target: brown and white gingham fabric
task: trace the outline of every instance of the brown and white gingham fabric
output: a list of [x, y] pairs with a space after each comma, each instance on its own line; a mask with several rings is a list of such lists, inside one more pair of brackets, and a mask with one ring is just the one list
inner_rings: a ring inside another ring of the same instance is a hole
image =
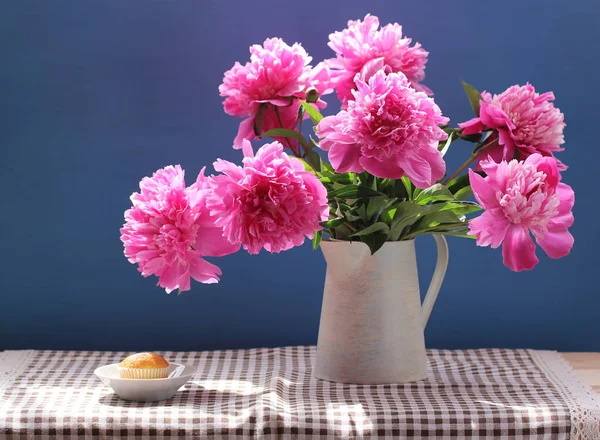
[[166, 438], [170, 437], [220, 439], [264, 438], [307, 439], [370, 438], [428, 438], [445, 439], [468, 438], [516, 439], [569, 438], [572, 426], [570, 404], [564, 396], [568, 389], [558, 376], [550, 374], [537, 358], [545, 358], [555, 363], [559, 357], [555, 352], [535, 352], [524, 350], [428, 350], [429, 378], [412, 384], [364, 386], [346, 385], [318, 380], [312, 376], [315, 347], [285, 347], [287, 348], [196, 352], [163, 352], [169, 361], [196, 366], [196, 375], [171, 400], [158, 402], [136, 403], [121, 400], [92, 373], [96, 367], [121, 361], [129, 353], [119, 352], [44, 351], [6, 352], [4, 357], [21, 356], [20, 364], [2, 371], [0, 360], [0, 412], [0, 438]]

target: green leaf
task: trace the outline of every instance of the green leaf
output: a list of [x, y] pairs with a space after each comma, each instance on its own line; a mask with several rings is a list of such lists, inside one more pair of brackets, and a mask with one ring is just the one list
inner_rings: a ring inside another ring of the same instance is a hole
[[382, 212], [388, 208], [392, 205], [398, 200], [394, 198], [387, 200], [383, 198], [371, 198], [368, 203], [367, 212], [367, 218], [372, 221], [378, 222]]
[[463, 188], [456, 192], [454, 196], [456, 200], [464, 200], [472, 196], [473, 194], [471, 186], [470, 185]]
[[[321, 160], [321, 167], [322, 171], [331, 173], [335, 173], [335, 171], [331, 165], [326, 161], [322, 159]], [[348, 174], [347, 172], [346, 174]]]
[[341, 198], [350, 199], [367, 198], [385, 196], [385, 195], [366, 186], [360, 185], [348, 185], [328, 193], [328, 198]]
[[441, 203], [442, 207], [441, 207], [440, 211], [450, 211], [459, 216], [465, 215], [471, 213], [481, 211], [483, 208], [479, 205], [477, 203], [465, 201], [457, 201], [453, 202]]
[[346, 225], [345, 224], [343, 225], [329, 231], [331, 232], [332, 238], [342, 240], [349, 240], [351, 235], [353, 231]]
[[363, 236], [371, 234], [376, 232], [383, 231], [387, 233], [391, 230], [390, 229], [388, 225], [382, 222], [377, 222], [363, 229], [352, 234], [352, 237]]
[[378, 178], [374, 177], [372, 182], [370, 186], [371, 186], [372, 189], [376, 191], [378, 190], [377, 183], [377, 179]]
[[430, 228], [438, 226], [444, 223], [456, 223], [461, 222], [457, 215], [450, 211], [439, 211], [429, 213], [423, 216], [418, 223], [414, 225], [414, 229], [420, 228]]
[[390, 197], [394, 197], [402, 201], [408, 200], [409, 196], [405, 186], [401, 179], [385, 179], [382, 183], [382, 187], [384, 187], [380, 190]]
[[322, 238], [322, 231], [315, 231], [312, 243], [313, 249], [314, 250], [316, 250], [319, 246], [321, 242]]
[[371, 219], [379, 210], [383, 208], [386, 203], [386, 198], [384, 197], [377, 197], [369, 199], [367, 206], [367, 212], [366, 210], [367, 219]]
[[276, 128], [268, 131], [262, 134], [261, 137], [281, 137], [292, 138], [297, 140], [306, 148], [307, 144], [306, 140], [301, 133], [293, 130], [282, 128]]
[[261, 136], [263, 122], [264, 118], [264, 114], [266, 110], [267, 106], [267, 104], [266, 103], [262, 103], [259, 107], [257, 114], [256, 113], [253, 129], [256, 136]]
[[346, 210], [345, 212], [344, 210], [344, 217], [350, 222], [355, 222], [363, 219], [362, 218], [362, 217], [358, 215], [356, 215], [352, 213], [354, 211], [350, 210]]
[[368, 219], [366, 209], [366, 205], [365, 203], [361, 203], [356, 209], [356, 213], [359, 215], [361, 220], [365, 223], [369, 222], [368, 221]]
[[481, 94], [474, 87], [467, 83], [461, 80], [461, 83], [466, 93], [471, 105], [474, 112], [478, 118], [480, 114], [480, 102], [482, 99]]
[[319, 123], [323, 118], [323, 117], [318, 110], [317, 110], [312, 106], [308, 103], [304, 101], [299, 101], [306, 112], [310, 117], [314, 125], [318, 125]]
[[389, 190], [393, 188], [394, 184], [394, 180], [393, 179], [385, 178], [379, 178], [378, 181], [378, 189], [379, 191], [384, 193], [389, 194]]
[[430, 187], [423, 190], [416, 196], [415, 201], [417, 203], [420, 205], [425, 205], [433, 202], [440, 201], [447, 201], [454, 200], [454, 197], [450, 190], [443, 185], [438, 183]]
[[438, 211], [429, 213], [421, 217], [418, 222], [412, 225], [409, 232], [405, 238], [413, 238], [418, 235], [426, 233], [441, 232], [447, 230], [451, 230], [457, 227], [461, 227], [467, 224], [467, 222], [463, 222], [457, 215], [450, 211]]
[[353, 184], [354, 178], [353, 173], [338, 174], [327, 172], [321, 172], [317, 174], [320, 181], [325, 184], [330, 183]]
[[476, 237], [468, 234], [469, 231], [468, 226], [456, 226], [458, 227], [447, 229], [449, 228], [433, 228], [426, 230], [421, 231], [417, 234], [415, 234], [415, 238], [418, 235], [432, 234], [449, 236], [453, 236], [472, 239], [476, 239]]
[[321, 158], [318, 153], [313, 150], [314, 149], [311, 149], [307, 150], [307, 160], [310, 165], [317, 171], [321, 171]]
[[462, 135], [459, 137], [463, 140], [474, 143], [480, 143], [481, 141], [482, 136], [481, 133], [477, 133], [473, 134], [467, 135]]
[[361, 241], [366, 244], [369, 248], [372, 255], [383, 246], [388, 240], [388, 234], [381, 232], [377, 232], [372, 234], [361, 237]]
[[459, 227], [442, 231], [436, 233], [443, 235], [453, 236], [471, 239], [473, 240], [477, 239], [475, 235], [470, 235], [468, 234], [469, 230], [468, 226], [464, 225]]
[[410, 202], [398, 203], [391, 227], [391, 240], [396, 241], [400, 239], [405, 228], [415, 223], [421, 217], [428, 212], [426, 207]]
[[448, 189], [452, 194], [456, 194], [459, 190], [465, 187], [470, 185], [469, 176], [468, 174], [464, 174], [454, 179], [446, 184], [446, 186]]
[[325, 221], [319, 223], [323, 228], [332, 229], [342, 225], [346, 222], [345, 218], [341, 217], [333, 219], [332, 219]]
[[407, 176], [402, 176], [401, 180], [406, 190], [408, 196], [408, 200], [412, 200], [413, 198], [413, 186], [411, 181], [410, 180]]
[[[465, 200], [473, 195], [472, 190], [470, 186], [469, 174], [465, 174], [458, 177], [447, 184], [448, 189], [454, 194], [455, 199], [460, 200]], [[480, 171], [475, 172], [482, 176], [486, 175]]]
[[304, 166], [306, 171], [309, 171], [313, 173], [317, 173], [316, 172], [310, 164], [303, 159], [298, 157], [296, 157], [297, 160], [301, 162]]
[[303, 119], [304, 113], [304, 109], [301, 105], [299, 108], [298, 106], [297, 120], [299, 121]]
[[421, 230], [413, 234], [411, 232], [412, 238], [418, 235], [431, 234], [437, 234], [441, 235], [454, 236], [473, 239], [477, 238], [468, 234], [469, 230], [468, 226], [468, 222], [462, 222], [454, 224], [450, 223], [438, 225], [438, 226]]
[[395, 216], [398, 209], [398, 208], [394, 206], [391, 206], [386, 208], [381, 212], [380, 219], [388, 224], [392, 225], [391, 224]]
[[451, 133], [449, 136], [448, 134], [448, 138], [443, 146], [440, 150], [442, 157], [446, 154], [452, 142], [453, 136]]

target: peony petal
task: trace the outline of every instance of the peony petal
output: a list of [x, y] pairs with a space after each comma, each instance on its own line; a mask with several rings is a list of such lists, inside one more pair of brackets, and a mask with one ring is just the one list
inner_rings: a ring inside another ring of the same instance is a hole
[[193, 259], [190, 265], [190, 274], [192, 278], [199, 282], [206, 284], [211, 284], [219, 282], [219, 277], [222, 273], [220, 269], [217, 266], [206, 261], [201, 258]]
[[239, 178], [243, 177], [243, 173], [242, 168], [234, 163], [222, 159], [218, 159], [213, 163], [213, 167], [217, 172], [221, 172], [231, 177], [235, 178]]
[[501, 108], [494, 105], [489, 104], [485, 101], [483, 99], [480, 103], [480, 114], [481, 122], [487, 127], [496, 129], [509, 127], [514, 129], [514, 125], [511, 121], [509, 117]]
[[[240, 243], [230, 243], [228, 239], [224, 237], [224, 234], [222, 228], [216, 227], [201, 227], [197, 232], [194, 248], [201, 256], [219, 257], [231, 254], [237, 252], [240, 247]], [[214, 217], [208, 217], [212, 219], [214, 223]]]
[[396, 161], [392, 160], [385, 161], [381, 161], [373, 157], [360, 157], [359, 162], [361, 167], [371, 174], [377, 177], [383, 178], [400, 179], [404, 174], [403, 170]]
[[340, 122], [340, 117], [342, 112], [337, 115], [324, 117], [319, 123], [316, 128], [316, 136], [323, 140], [319, 143], [320, 148], [327, 151], [331, 142], [327, 142], [327, 138], [330, 133], [334, 133], [336, 131], [336, 127]]
[[333, 84], [342, 103], [342, 108], [346, 108], [348, 100], [352, 99], [351, 91], [355, 88], [354, 74], [360, 74], [361, 70], [367, 75], [371, 74], [374, 69], [368, 63], [385, 63], [385, 67], [392, 72], [402, 72], [415, 89], [427, 92], [431, 91], [423, 86], [419, 87], [419, 82], [424, 79], [428, 52], [418, 43], [411, 45], [411, 39], [404, 36], [400, 25], [396, 24], [387, 25], [379, 29], [379, 22], [377, 17], [367, 15], [363, 21], [359, 20], [349, 21], [347, 29], [330, 34], [328, 46], [336, 52], [336, 58], [327, 60], [326, 64], [332, 69], [332, 77], [336, 78]]
[[558, 170], [562, 172], [568, 169], [568, 166], [566, 165], [561, 161], [555, 157], [554, 158], [557, 164]]
[[413, 82], [412, 85], [412, 86], [416, 91], [425, 93], [430, 96], [434, 96], [434, 92], [429, 88], [423, 84]]
[[201, 189], [205, 188], [211, 184], [209, 183], [211, 179], [210, 177], [205, 176], [206, 167], [203, 167], [200, 171], [197, 177], [195, 184], [194, 189]]
[[234, 140], [233, 149], [242, 149], [243, 139], [252, 140], [255, 138], [254, 127], [255, 119], [253, 116], [246, 119], [240, 123], [237, 135]]
[[[191, 288], [191, 280], [189, 272], [189, 270], [184, 270], [186, 271], [181, 273], [177, 282], [180, 291], [189, 291]], [[166, 292], [169, 293], [171, 292]]]
[[369, 80], [375, 73], [384, 68], [385, 62], [383, 57], [380, 57], [367, 61], [361, 69], [360, 73], [360, 77], [363, 81], [368, 82]]
[[165, 268], [159, 277], [158, 285], [166, 290], [167, 293], [169, 293], [176, 289], [180, 288], [180, 280], [186, 271], [178, 264], [174, 264]]
[[[311, 71], [310, 85], [318, 90], [320, 96], [324, 95], [329, 94], [333, 91], [332, 84], [332, 78], [330, 70], [324, 62], [320, 62], [320, 63], [313, 67]], [[326, 106], [326, 102], [321, 102], [325, 105], [322, 107]]]
[[397, 156], [396, 160], [401, 168], [403, 169], [416, 187], [421, 188], [427, 188], [443, 177], [445, 172], [445, 162], [440, 152], [435, 148], [429, 148], [425, 147], [420, 150], [418, 155], [408, 156], [401, 153]]
[[485, 211], [482, 215], [469, 221], [469, 231], [468, 235], [472, 235], [476, 236], [476, 244], [479, 246], [490, 246], [493, 248], [498, 248], [504, 239], [507, 231], [511, 224], [504, 216], [502, 210], [498, 208], [489, 211]]
[[574, 239], [567, 229], [562, 230], [550, 230], [542, 237], [536, 236], [537, 243], [546, 253], [549, 257], [554, 259], [561, 258], [569, 254], [574, 244]]
[[[504, 146], [498, 145], [494, 145], [496, 146], [489, 147], [482, 153], [479, 156], [477, 160], [477, 165], [475, 168], [476, 171], [485, 171], [483, 168], [484, 165], [483, 162], [491, 162], [496, 164], [504, 160], [505, 150]], [[495, 170], [495, 164], [494, 167]]]
[[512, 224], [507, 230], [502, 247], [503, 263], [510, 269], [517, 272], [525, 270], [531, 270], [539, 261], [535, 254], [535, 245], [526, 227]]
[[569, 185], [559, 182], [557, 186], [557, 191], [560, 201], [558, 208], [558, 214], [550, 219], [548, 226], [549, 229], [564, 229], [569, 227], [573, 224], [574, 220], [572, 209], [574, 205], [575, 199], [574, 191]]
[[355, 144], [333, 143], [330, 147], [328, 156], [331, 164], [337, 173], [356, 172], [361, 172], [364, 170], [359, 161], [361, 154], [359, 145]]
[[[300, 104], [298, 100], [294, 100], [292, 103], [285, 107], [280, 107], [268, 106], [263, 115], [262, 132], [264, 133], [272, 129], [283, 128], [291, 130], [295, 130], [298, 121], [297, 117]], [[274, 136], [273, 138], [284, 146], [291, 149], [294, 153], [298, 153], [298, 147], [299, 143], [296, 139], [285, 137]]]
[[446, 170], [446, 164], [441, 153], [436, 147], [432, 148], [423, 148], [421, 151], [421, 157], [428, 161], [431, 169], [431, 178], [433, 182], [435, 182], [443, 178]]
[[462, 135], [468, 135], [481, 133], [485, 128], [479, 117], [477, 117], [465, 122], [459, 124], [459, 126], [462, 130]]
[[262, 100], [258, 100], [255, 102], [262, 103], [269, 103], [275, 106], [283, 107], [288, 106], [291, 104], [293, 98], [274, 98], [272, 99]]
[[469, 172], [469, 181], [474, 195], [479, 204], [486, 210], [497, 208], [499, 203], [496, 197], [496, 191], [490, 179], [487, 179], [481, 176], [470, 169]]
[[[244, 64], [236, 62], [233, 67], [224, 74], [223, 82], [219, 87], [220, 94], [226, 98], [223, 103], [225, 112], [234, 116], [243, 117], [256, 114], [261, 103], [269, 103], [269, 105], [284, 106], [289, 105], [291, 99], [302, 97], [309, 84], [311, 74], [309, 65], [312, 59], [300, 44], [287, 45], [281, 38], [267, 38], [262, 45], [254, 45], [250, 47], [250, 61]], [[328, 81], [323, 77], [324, 73], [319, 73], [320, 82]]]
[[[498, 129], [498, 143], [503, 149], [501, 159], [508, 161], [512, 160], [515, 156], [515, 147], [514, 143], [513, 136], [510, 130], [505, 128]], [[498, 145], [490, 148], [498, 149]], [[496, 157], [496, 161], [500, 161], [499, 156]]]
[[416, 155], [411, 157], [405, 156], [399, 156], [398, 159], [399, 165], [405, 170], [406, 174], [411, 180], [414, 185], [419, 188], [426, 188], [430, 186], [434, 183], [432, 177], [432, 169], [430, 163], [424, 158]]
[[243, 168], [239, 167], [234, 178], [232, 172], [228, 175], [218, 175], [213, 178], [213, 191], [208, 194], [206, 204], [214, 221], [215, 228], [208, 228], [198, 231], [197, 249], [201, 254], [221, 255], [235, 251], [240, 246], [232, 246], [223, 242], [225, 236], [230, 243], [239, 243], [251, 254], [259, 253], [263, 249], [272, 252], [279, 252], [303, 243], [306, 236], [321, 228], [318, 222], [326, 219], [328, 213], [327, 190], [317, 177], [306, 171], [299, 160], [285, 153], [281, 144], [274, 142], [260, 147], [253, 158], [245, 157], [243, 161]]
[[247, 157], [253, 158], [254, 156], [254, 152], [250, 141], [246, 139], [245, 138], [242, 142], [242, 151], [244, 156]]
[[555, 160], [551, 157], [545, 157], [540, 154], [536, 153], [526, 158], [525, 163], [528, 164], [532, 164], [536, 166], [537, 170], [544, 172], [546, 175], [545, 183], [546, 182], [550, 188], [556, 188], [561, 177], [556, 164]]

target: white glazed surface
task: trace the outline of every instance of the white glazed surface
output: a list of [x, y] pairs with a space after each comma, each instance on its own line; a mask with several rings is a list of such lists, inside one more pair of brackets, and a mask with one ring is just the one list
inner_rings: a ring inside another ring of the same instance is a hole
[[169, 375], [173, 377], [158, 379], [140, 379], [120, 378], [118, 368], [119, 364], [116, 363], [97, 368], [94, 373], [122, 399], [132, 401], [155, 401], [164, 400], [172, 398], [175, 394], [195, 373], [195, 368], [175, 363], [169, 364]]
[[365, 243], [357, 242], [325, 241], [320, 244], [327, 263], [327, 269], [314, 373], [317, 378], [337, 382], [359, 384], [405, 383], [427, 378], [427, 368], [424, 337], [424, 327], [443, 279], [447, 264], [447, 245], [442, 236], [435, 236], [439, 254], [437, 267], [423, 307], [421, 307], [414, 241], [388, 242], [372, 256]]

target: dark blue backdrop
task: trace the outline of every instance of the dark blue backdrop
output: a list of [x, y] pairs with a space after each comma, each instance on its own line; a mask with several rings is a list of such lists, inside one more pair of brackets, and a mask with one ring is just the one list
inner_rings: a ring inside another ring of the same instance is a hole
[[[246, 62], [249, 45], [273, 36], [301, 42], [317, 61], [333, 55], [326, 45], [328, 34], [370, 11], [384, 22], [401, 22], [406, 32], [431, 52], [425, 83], [436, 92], [436, 100], [455, 124], [472, 116], [458, 80], [460, 76], [480, 88], [499, 93], [510, 85], [530, 81], [541, 91], [555, 90], [558, 105], [566, 115], [566, 150], [560, 158], [571, 167], [564, 177], [576, 190], [575, 246], [570, 256], [557, 262], [540, 255], [540, 264], [533, 272], [516, 274], [502, 266], [500, 251], [476, 248], [470, 240], [451, 239], [451, 266], [426, 333], [429, 347], [527, 347], [567, 350], [600, 350], [599, 290], [597, 284], [598, 213], [596, 180], [600, 174], [597, 140], [600, 2], [555, 0], [484, 2], [477, 0], [454, 2], [390, 1], [386, 2], [342, 1], [261, 2], [108, 0], [100, 2], [22, 0], [4, 3], [0, 8], [0, 134], [1, 158], [0, 349], [34, 348], [87, 349], [205, 349], [315, 343], [317, 334], [325, 267], [322, 255], [306, 246], [280, 255], [249, 256], [241, 252], [218, 261], [224, 273], [220, 285], [194, 285], [192, 291], [178, 297], [156, 287], [154, 278], [143, 279], [123, 256], [119, 234], [123, 213], [140, 178], [167, 164], [181, 163], [191, 177], [218, 157], [238, 161], [241, 154], [230, 147], [239, 121], [223, 114], [218, 89], [223, 73], [237, 60]], [[417, 240], [423, 290], [432, 270], [435, 249], [429, 236]], [[467, 145], [456, 145], [450, 155], [450, 169], [467, 157]]]

